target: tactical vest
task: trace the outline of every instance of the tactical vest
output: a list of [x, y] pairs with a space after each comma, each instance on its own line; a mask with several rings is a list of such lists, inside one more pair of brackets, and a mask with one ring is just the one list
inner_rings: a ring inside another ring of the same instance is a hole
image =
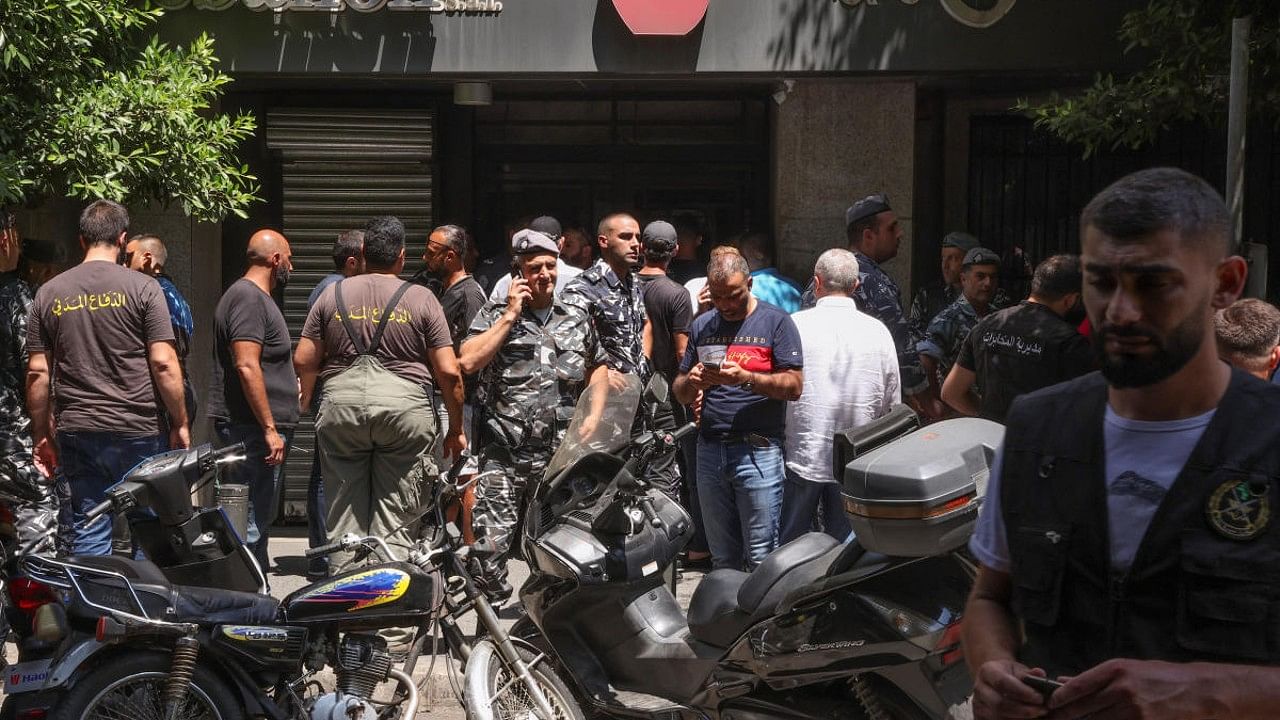
[[1196, 447], [1157, 510], [1128, 572], [1119, 577], [1111, 571], [1103, 432], [1107, 387], [1099, 372], [1018, 399], [1009, 413], [1004, 447], [1001, 496], [1010, 552], [1013, 612], [1023, 625], [1026, 640], [1018, 655], [1024, 664], [1046, 668], [1050, 676], [1078, 673], [1105, 660], [1120, 657], [1174, 661], [1199, 660], [1256, 664], [1280, 664], [1280, 525], [1275, 518], [1280, 479], [1280, 389], [1235, 370], [1230, 385]]

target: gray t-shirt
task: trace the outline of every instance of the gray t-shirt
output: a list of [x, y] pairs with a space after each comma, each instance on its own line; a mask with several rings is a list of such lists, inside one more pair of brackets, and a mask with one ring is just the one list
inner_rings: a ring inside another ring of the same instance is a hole
[[297, 423], [299, 415], [298, 384], [291, 357], [292, 346], [288, 328], [282, 313], [272, 298], [251, 281], [241, 278], [229, 287], [217, 305], [214, 316], [215, 361], [211, 375], [208, 413], [210, 417], [227, 420], [237, 424], [258, 424], [257, 419], [247, 401], [234, 362], [232, 343], [236, 341], [250, 341], [262, 346], [260, 363], [273, 421], [277, 427], [288, 427]]
[[[1216, 411], [1189, 418], [1171, 421], [1138, 421], [1120, 417], [1107, 405], [1104, 421], [1105, 466], [1112, 570], [1123, 573], [1128, 570], [1155, 513], [1165, 495], [1176, 479]], [[981, 514], [970, 543], [971, 552], [985, 565], [1001, 572], [1008, 572], [1010, 565], [1006, 530], [1000, 504], [1000, 478], [1003, 454], [1001, 450], [994, 461]]]
[[160, 286], [154, 278], [107, 261], [87, 261], [62, 273], [40, 287], [33, 303], [27, 329], [28, 353], [46, 352], [52, 374], [56, 428], [60, 431], [112, 432], [122, 437], [142, 437], [162, 433], [162, 421], [148, 358], [148, 346], [155, 341], [175, 342], [167, 304]]

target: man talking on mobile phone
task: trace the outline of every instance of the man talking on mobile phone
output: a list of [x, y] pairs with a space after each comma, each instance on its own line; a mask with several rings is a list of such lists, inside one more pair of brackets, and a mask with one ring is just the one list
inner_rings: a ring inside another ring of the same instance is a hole
[[[1248, 267], [1230, 242], [1230, 215], [1220, 196], [1206, 182], [1179, 169], [1157, 168], [1126, 176], [1098, 194], [1081, 214], [1083, 293], [1101, 371], [1015, 399], [971, 548], [981, 565], [964, 617], [963, 647], [975, 680], [974, 713], [977, 718], [1158, 718], [1162, 720], [1273, 718], [1280, 700], [1280, 532], [1271, 503], [1280, 495], [1280, 429], [1270, 420], [1280, 416], [1280, 389], [1220, 361], [1214, 337], [1214, 312], [1233, 303], [1244, 287]], [[1029, 676], [1061, 681], [1060, 689]]]

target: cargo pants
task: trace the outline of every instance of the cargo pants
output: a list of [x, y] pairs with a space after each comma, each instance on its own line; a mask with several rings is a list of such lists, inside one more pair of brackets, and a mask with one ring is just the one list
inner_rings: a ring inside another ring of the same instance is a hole
[[[332, 542], [346, 533], [381, 536], [401, 555], [411, 546], [420, 526], [415, 522], [392, 535], [395, 530], [422, 512], [424, 504], [430, 501], [430, 486], [439, 474], [431, 452], [439, 430], [428, 390], [385, 369], [376, 359], [366, 355], [357, 357], [351, 366], [325, 381], [325, 392], [316, 421], [317, 447], [322, 467], [328, 537]], [[351, 553], [337, 553], [331, 556], [332, 567], [337, 568], [351, 560]]]

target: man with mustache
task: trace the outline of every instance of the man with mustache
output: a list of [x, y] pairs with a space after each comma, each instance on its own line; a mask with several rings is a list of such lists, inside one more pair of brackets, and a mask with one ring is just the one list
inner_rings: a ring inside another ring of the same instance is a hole
[[225, 291], [214, 312], [214, 363], [211, 375], [208, 413], [221, 446], [245, 442], [248, 458], [223, 470], [224, 482], [248, 485], [250, 498], [246, 542], [265, 574], [271, 564], [267, 551], [270, 524], [274, 521], [279, 477], [299, 414], [298, 383], [291, 358], [292, 342], [283, 314], [270, 293], [287, 284], [292, 270], [290, 244], [284, 236], [275, 231], [263, 228], [250, 237], [246, 253], [248, 265], [245, 274]]
[[[1220, 196], [1206, 182], [1179, 169], [1157, 168], [1129, 175], [1099, 193], [1081, 213], [1083, 293], [1101, 371], [1015, 399], [971, 548], [981, 565], [965, 614], [963, 648], [976, 681], [974, 709], [977, 718], [1274, 718], [1280, 690], [1280, 660], [1280, 639], [1274, 624], [1280, 592], [1280, 528], [1274, 527], [1272, 502], [1280, 490], [1280, 390], [1219, 360], [1214, 334], [1214, 312], [1233, 303], [1244, 288], [1247, 268], [1230, 241], [1230, 216]], [[1037, 692], [1027, 677], [1056, 679], [1064, 685]]]

